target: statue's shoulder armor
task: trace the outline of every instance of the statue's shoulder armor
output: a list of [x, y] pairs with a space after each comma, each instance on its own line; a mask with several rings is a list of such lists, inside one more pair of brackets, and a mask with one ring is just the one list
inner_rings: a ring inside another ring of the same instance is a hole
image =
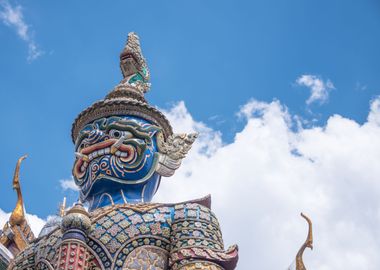
[[[158, 204], [116, 205], [97, 209], [89, 214], [92, 226], [84, 244], [92, 258], [98, 262], [105, 269], [125, 269], [132, 265], [145, 262], [155, 266], [159, 269], [192, 269], [199, 264], [206, 269], [233, 269], [237, 261], [237, 249], [234, 247], [228, 251], [224, 251], [222, 236], [217, 218], [211, 210], [209, 197], [204, 199], [175, 204]], [[61, 228], [57, 227], [46, 234], [36, 239], [14, 259], [12, 269], [56, 269], [60, 246], [66, 242], [62, 240]]]
[[[174, 216], [171, 234], [171, 243], [172, 247], [170, 257], [170, 261], [171, 269], [190, 269], [196, 263], [207, 262], [223, 267], [223, 269], [234, 269], [238, 258], [237, 247], [233, 246], [226, 251], [224, 249], [223, 241], [219, 223], [214, 213], [210, 210], [211, 200], [209, 196], [202, 199], [178, 204], [174, 205]], [[213, 268], [204, 268], [207, 269], [215, 269]]]

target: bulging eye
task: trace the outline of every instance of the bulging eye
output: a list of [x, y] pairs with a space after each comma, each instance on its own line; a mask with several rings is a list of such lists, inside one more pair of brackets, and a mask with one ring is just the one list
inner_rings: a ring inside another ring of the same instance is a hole
[[114, 138], [120, 138], [122, 136], [122, 132], [118, 130], [113, 129], [109, 131], [109, 135]]
[[82, 142], [78, 145], [77, 150], [78, 151], [79, 151], [87, 147], [88, 145], [86, 143]]

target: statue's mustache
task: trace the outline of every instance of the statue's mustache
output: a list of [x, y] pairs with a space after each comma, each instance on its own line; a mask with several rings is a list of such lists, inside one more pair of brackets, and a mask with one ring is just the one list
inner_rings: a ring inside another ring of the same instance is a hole
[[79, 179], [84, 177], [88, 166], [91, 161], [99, 157], [106, 155], [113, 155], [120, 159], [122, 162], [129, 163], [130, 167], [138, 166], [143, 157], [142, 153], [145, 151], [146, 147], [145, 143], [138, 139], [126, 139], [126, 136], [123, 136], [118, 139], [109, 139], [92, 145], [82, 149], [80, 152], [75, 152], [76, 160], [74, 166], [73, 172], [75, 177]]

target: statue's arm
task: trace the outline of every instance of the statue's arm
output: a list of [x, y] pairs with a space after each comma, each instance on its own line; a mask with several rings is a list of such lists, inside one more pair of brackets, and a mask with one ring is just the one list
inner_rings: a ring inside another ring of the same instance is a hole
[[217, 218], [215, 216], [210, 209], [199, 204], [195, 203], [184, 203], [186, 204], [177, 205], [175, 210], [171, 234], [172, 248], [170, 252], [170, 260], [169, 265], [171, 270], [190, 270], [195, 269], [218, 270], [233, 270], [236, 266], [238, 258], [238, 253], [237, 246], [234, 246], [225, 251], [224, 248], [222, 236]]

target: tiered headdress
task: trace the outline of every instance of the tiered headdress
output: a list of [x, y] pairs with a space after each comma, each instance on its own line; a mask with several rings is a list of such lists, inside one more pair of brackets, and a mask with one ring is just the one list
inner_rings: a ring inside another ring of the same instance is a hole
[[86, 124], [100, 118], [116, 115], [128, 115], [140, 117], [149, 121], [153, 124], [161, 127], [163, 133], [166, 139], [173, 134], [171, 125], [164, 115], [160, 111], [148, 104], [143, 95], [149, 90], [150, 86], [149, 79], [150, 79], [149, 72], [146, 62], [142, 54], [140, 44], [139, 37], [133, 32], [128, 34], [128, 38], [126, 46], [120, 56], [120, 66], [124, 79], [102, 100], [96, 102], [80, 113], [73, 123], [72, 130], [72, 137], [74, 144], [80, 131]]

